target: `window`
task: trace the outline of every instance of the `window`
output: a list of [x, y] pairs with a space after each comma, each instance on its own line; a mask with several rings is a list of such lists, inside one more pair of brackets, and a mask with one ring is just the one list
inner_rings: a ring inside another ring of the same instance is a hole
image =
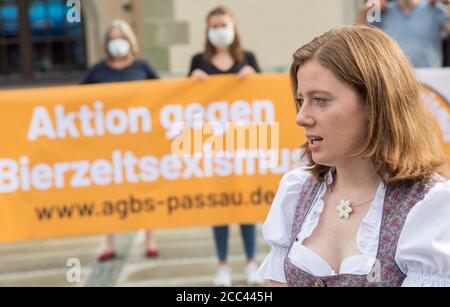
[[66, 5], [67, 0], [0, 0], [0, 82], [60, 80], [84, 70], [86, 66], [86, 58], [84, 28], [83, 22], [68, 22], [66, 16], [69, 9]]

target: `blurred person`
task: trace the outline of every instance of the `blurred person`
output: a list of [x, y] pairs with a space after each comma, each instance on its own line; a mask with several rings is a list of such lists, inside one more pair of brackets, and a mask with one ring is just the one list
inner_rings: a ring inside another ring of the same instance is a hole
[[[206, 37], [205, 48], [203, 52], [195, 55], [192, 59], [189, 74], [193, 78], [203, 80], [207, 80], [209, 75], [232, 74], [237, 74], [242, 78], [261, 72], [255, 56], [252, 52], [246, 51], [242, 47], [239, 33], [237, 28], [235, 19], [232, 14], [227, 8], [220, 6], [211, 11], [207, 16], [206, 21]], [[227, 261], [228, 253], [228, 248], [229, 226], [213, 227], [214, 240], [219, 261], [219, 265], [214, 282], [214, 286], [219, 286], [228, 287], [232, 284], [231, 271]], [[241, 234], [243, 239], [247, 261], [247, 265], [245, 270], [246, 282], [250, 285], [259, 285], [264, 281], [256, 274], [258, 266], [255, 261], [256, 249], [256, 225], [240, 225]]]
[[[150, 64], [144, 60], [137, 58], [139, 51], [136, 35], [129, 24], [125, 21], [121, 20], [114, 20], [107, 30], [104, 42], [104, 50], [106, 58], [91, 68], [81, 82], [81, 84], [89, 84], [119, 82], [146, 80], [159, 78], [157, 74]], [[114, 235], [107, 235], [106, 240], [106, 247], [99, 257], [98, 261], [107, 261], [115, 258], [116, 256]], [[158, 257], [159, 253], [153, 231], [149, 230], [146, 233], [146, 255], [149, 257]]]
[[442, 45], [443, 31], [450, 31], [450, 23], [448, 14], [450, 3], [448, 0], [397, 0], [389, 2], [386, 0], [379, 0], [381, 11], [381, 21], [367, 22], [367, 15], [371, 9], [375, 8], [375, 5], [368, 4], [362, 8], [358, 16], [356, 23], [361, 25], [366, 24], [381, 28], [394, 38], [400, 45], [402, 49], [416, 68], [435, 67], [442, 67], [443, 63], [443, 50]]
[[287, 173], [283, 178], [263, 228], [264, 240], [273, 247], [258, 272], [274, 286], [319, 287], [353, 287], [374, 286], [387, 287], [410, 286], [450, 286], [450, 184], [447, 160], [438, 135], [436, 122], [420, 97], [420, 86], [415, 76], [414, 70], [396, 42], [381, 30], [364, 26], [346, 26], [334, 29], [316, 38], [295, 52], [290, 74], [293, 94], [297, 103], [297, 125], [304, 129], [307, 141], [303, 146], [303, 158], [308, 161], [308, 166], [297, 168]]
[[80, 84], [110, 83], [113, 82], [122, 82], [146, 80], [159, 78], [156, 72], [148, 62], [142, 59], [138, 59], [139, 48], [136, 36], [130, 25], [125, 20], [114, 20], [108, 29], [104, 41], [104, 51], [107, 57], [91, 68], [87, 73]]

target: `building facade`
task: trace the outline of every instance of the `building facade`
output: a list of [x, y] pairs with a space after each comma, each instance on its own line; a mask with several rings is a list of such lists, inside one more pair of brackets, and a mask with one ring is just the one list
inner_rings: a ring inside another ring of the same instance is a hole
[[[186, 76], [192, 55], [202, 50], [205, 39], [205, 17], [209, 10], [220, 4], [227, 6], [234, 12], [245, 48], [255, 52], [262, 68], [266, 71], [286, 71], [294, 51], [309, 40], [335, 26], [353, 23], [361, 1], [357, 0], [312, 1], [306, 0], [158, 0], [0, 0], [0, 83], [12, 85], [67, 83], [76, 82], [89, 66], [102, 59], [104, 32], [113, 19], [120, 18], [127, 20], [136, 31], [141, 49], [140, 56], [150, 61], [161, 74], [167, 76]], [[76, 16], [77, 8], [81, 16]]]

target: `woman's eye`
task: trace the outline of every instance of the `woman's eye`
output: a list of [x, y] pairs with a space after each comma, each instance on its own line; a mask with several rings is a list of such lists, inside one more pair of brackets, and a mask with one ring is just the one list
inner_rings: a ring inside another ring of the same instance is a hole
[[301, 107], [303, 105], [304, 99], [302, 98], [296, 98], [296, 102], [299, 107]]
[[319, 104], [323, 105], [326, 104], [329, 100], [326, 98], [318, 97], [314, 97], [314, 101]]

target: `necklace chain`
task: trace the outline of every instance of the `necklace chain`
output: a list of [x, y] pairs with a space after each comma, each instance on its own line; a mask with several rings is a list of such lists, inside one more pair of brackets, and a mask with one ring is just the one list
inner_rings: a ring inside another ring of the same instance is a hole
[[349, 206], [353, 208], [362, 206], [373, 201], [375, 199], [372, 199], [370, 200], [357, 205], [351, 205]]
[[[373, 199], [366, 201], [356, 205], [350, 205], [350, 207], [354, 208], [362, 206], [373, 201], [374, 201], [374, 197]], [[334, 186], [330, 185], [330, 194], [333, 194], [333, 187]]]

